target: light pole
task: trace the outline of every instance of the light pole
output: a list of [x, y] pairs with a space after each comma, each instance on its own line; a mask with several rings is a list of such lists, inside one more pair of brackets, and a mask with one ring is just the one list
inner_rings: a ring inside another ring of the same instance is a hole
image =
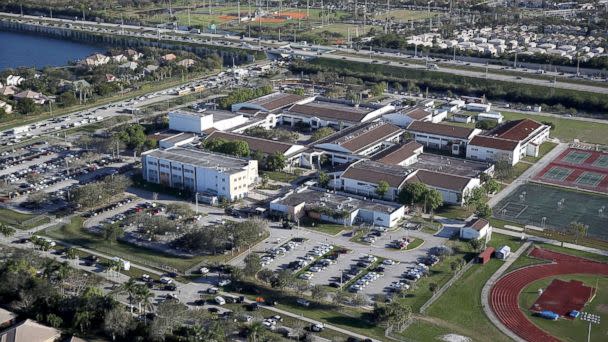
[[600, 316], [598, 315], [582, 312], [581, 315], [581, 320], [588, 322], [589, 322], [587, 342], [590, 342], [591, 330], [592, 323], [595, 324], [600, 324]]

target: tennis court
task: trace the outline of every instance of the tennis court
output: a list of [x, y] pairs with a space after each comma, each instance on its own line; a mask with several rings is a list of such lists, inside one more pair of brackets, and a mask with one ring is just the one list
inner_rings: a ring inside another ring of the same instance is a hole
[[580, 222], [589, 226], [588, 235], [608, 241], [608, 196], [577, 191], [534, 183], [529, 183], [520, 186], [496, 205], [493, 210], [493, 216], [498, 219], [512, 222], [522, 225], [533, 225], [538, 227], [560, 231], [567, 231], [572, 221]]
[[575, 148], [569, 148], [556, 158], [537, 174], [532, 179], [536, 181], [570, 188], [584, 190], [589, 190], [608, 194], [608, 152], [597, 150], [583, 150]]
[[552, 166], [542, 177], [543, 179], [564, 181], [574, 170], [572, 169], [567, 168], [558, 166]]
[[567, 155], [562, 158], [561, 160], [567, 163], [576, 164], [580, 165], [581, 164], [591, 156], [591, 153], [583, 151], [575, 150], [569, 150]]

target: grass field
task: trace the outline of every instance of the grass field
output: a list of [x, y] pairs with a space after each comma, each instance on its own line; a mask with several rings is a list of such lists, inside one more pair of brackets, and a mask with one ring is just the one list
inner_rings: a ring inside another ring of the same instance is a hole
[[[535, 325], [548, 332], [554, 336], [558, 336], [562, 341], [575, 342], [586, 340], [588, 329], [588, 323], [577, 319], [573, 320], [565, 319], [560, 319], [556, 321], [552, 321], [531, 315], [529, 309], [538, 297], [538, 288], [546, 288], [553, 279], [560, 279], [565, 281], [576, 280], [582, 281], [588, 286], [594, 287], [598, 290], [594, 299], [584, 307], [584, 311], [602, 316], [608, 315], [608, 277], [603, 277], [587, 275], [570, 275], [545, 278], [532, 283], [522, 290], [519, 298], [520, 308]], [[591, 331], [591, 341], [599, 341], [604, 340], [608, 334], [608, 321], [602, 319], [599, 325], [593, 325]]]
[[[42, 224], [49, 223], [50, 218], [37, 215], [22, 213], [10, 209], [4, 208], [0, 208], [0, 223], [8, 225], [18, 229], [29, 229]], [[35, 219], [35, 218], [39, 217], [39, 220]]]
[[157, 251], [119, 242], [111, 243], [98, 236], [82, 231], [83, 221], [82, 217], [73, 217], [71, 223], [47, 229], [44, 234], [49, 237], [54, 239], [63, 241], [67, 243], [91, 249], [108, 255], [117, 256], [127, 260], [147, 266], [159, 268], [165, 266], [172, 267], [182, 272], [204, 261], [212, 262], [217, 261], [226, 261], [227, 257], [222, 255], [216, 256], [198, 256], [191, 258], [182, 258], [161, 253]]
[[323, 222], [317, 220], [313, 220], [307, 217], [300, 219], [300, 225], [307, 228], [325, 233], [331, 235], [338, 235], [341, 231], [348, 230], [352, 229], [352, 227], [342, 225]]
[[552, 122], [555, 126], [555, 129], [551, 131], [550, 135], [558, 138], [566, 142], [570, 142], [574, 139], [578, 139], [585, 142], [608, 145], [608, 124], [576, 120], [564, 117], [562, 118], [551, 117], [525, 113], [526, 114], [502, 111], [501, 113], [503, 114], [506, 120], [516, 120], [526, 118], [532, 119], [538, 121]]
[[[462, 277], [449, 289], [427, 310], [426, 314], [442, 322], [446, 322], [450, 325], [461, 329], [450, 331], [454, 333], [463, 334], [476, 340], [482, 340], [480, 336], [492, 336], [492, 341], [509, 341], [490, 321], [486, 316], [481, 306], [481, 291], [486, 281], [496, 272], [503, 262], [497, 259], [493, 259], [485, 265], [475, 264], [466, 271]], [[504, 245], [509, 245], [513, 251], [517, 250], [521, 245], [521, 241], [505, 235], [497, 234], [493, 234], [488, 246], [498, 247]], [[439, 329], [438, 333], [445, 334], [444, 329]], [[470, 323], [475, 321], [475, 325]]]

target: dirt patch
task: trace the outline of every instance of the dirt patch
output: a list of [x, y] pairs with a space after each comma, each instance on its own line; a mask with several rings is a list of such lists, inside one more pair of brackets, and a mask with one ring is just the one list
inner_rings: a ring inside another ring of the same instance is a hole
[[283, 23], [287, 20], [286, 19], [278, 18], [268, 18], [264, 17], [262, 18], [258, 18], [254, 21], [256, 22], [267, 23]]
[[307, 18], [306, 14], [305, 12], [293, 11], [289, 11], [285, 12], [281, 12], [281, 15], [288, 16], [294, 19], [303, 19]]
[[238, 16], [226, 15], [220, 15], [222, 16], [218, 16], [218, 18], [225, 21], [229, 21], [238, 19]]

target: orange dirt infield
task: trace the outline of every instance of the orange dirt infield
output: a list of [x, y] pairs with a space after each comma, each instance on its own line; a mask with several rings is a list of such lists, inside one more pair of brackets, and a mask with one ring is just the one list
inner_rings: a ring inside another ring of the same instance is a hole
[[227, 21], [238, 19], [238, 16], [224, 15], [217, 17], [222, 20]]
[[292, 11], [289, 11], [285, 12], [281, 12], [281, 15], [289, 16], [294, 19], [303, 19], [307, 17], [305, 13], [306, 12]]

